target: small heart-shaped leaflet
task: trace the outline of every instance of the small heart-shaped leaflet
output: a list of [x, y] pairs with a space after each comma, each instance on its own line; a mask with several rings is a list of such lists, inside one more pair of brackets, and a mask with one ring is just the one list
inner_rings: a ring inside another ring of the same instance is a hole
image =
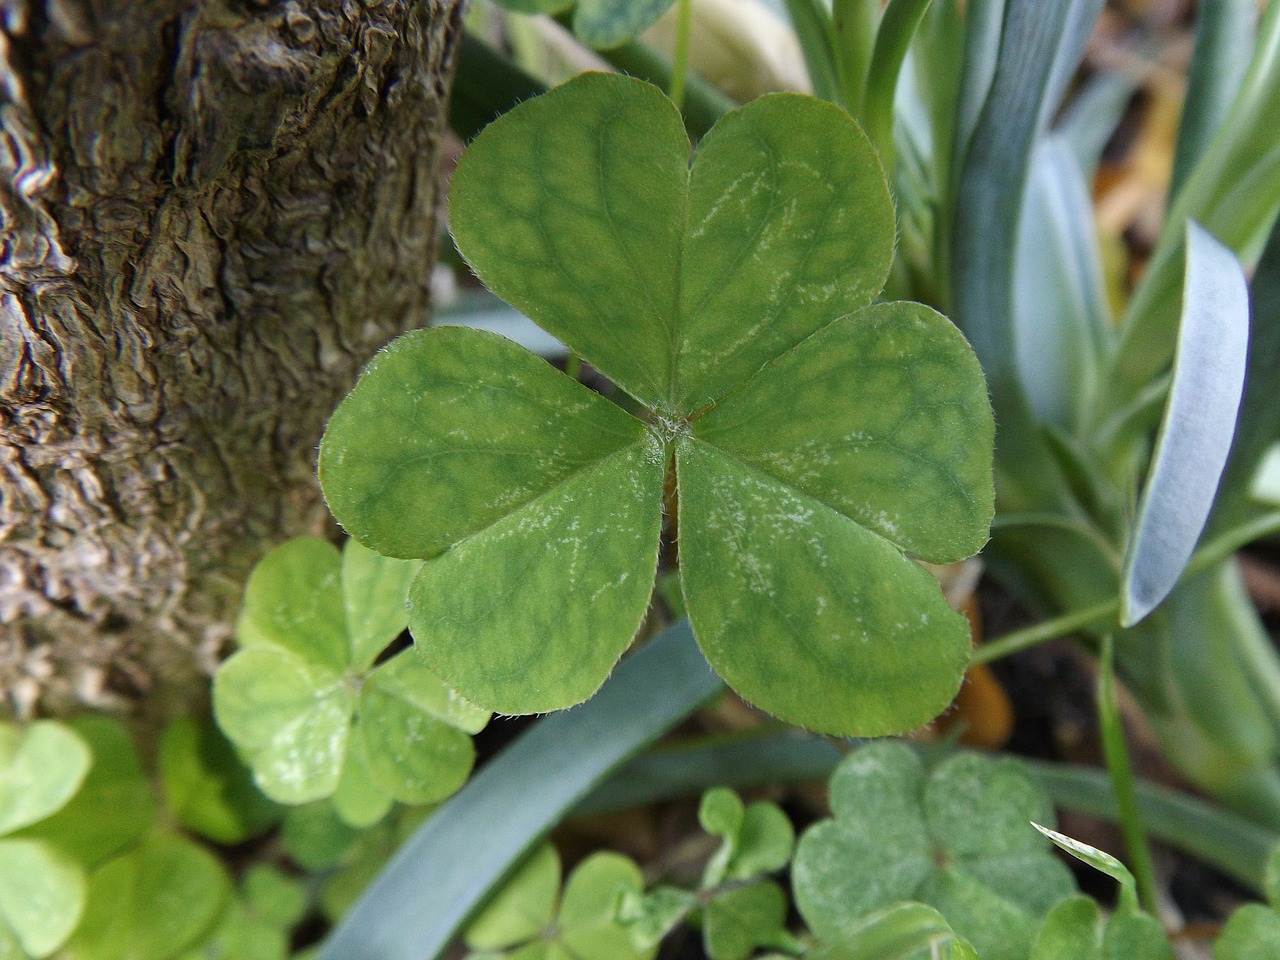
[[399, 654], [374, 667], [374, 661], [406, 624], [405, 596], [417, 564], [382, 557], [351, 540], [341, 554], [327, 541], [303, 537], [287, 542], [264, 557], [249, 578], [238, 634], [242, 649], [221, 665], [214, 679], [214, 709], [219, 725], [249, 763], [258, 786], [274, 801], [298, 804], [334, 795], [347, 771], [348, 786], [365, 795], [360, 803], [338, 805], [363, 827], [389, 804], [367, 795], [372, 791], [406, 803], [434, 803], [455, 791], [468, 776], [475, 756], [469, 736], [485, 726], [490, 715], [446, 688], [412, 655]]
[[655, 22], [672, 4], [675, 0], [575, 0], [532, 0], [498, 0], [499, 5], [516, 12], [527, 14], [555, 14], [574, 8], [572, 23], [574, 33], [581, 41], [597, 49], [610, 49], [633, 39]]
[[995, 761], [972, 754], [952, 756], [930, 772], [910, 748], [898, 742], [878, 742], [861, 748], [842, 761], [830, 780], [833, 818], [809, 827], [798, 842], [791, 876], [797, 907], [812, 931], [824, 941], [834, 943], [857, 928], [867, 915], [903, 900], [917, 900], [936, 908], [984, 959], [1019, 960], [1026, 957], [1042, 917], [1075, 889], [1070, 873], [1028, 821], [1053, 814], [1048, 800], [1014, 759]]
[[693, 163], [678, 111], [655, 87], [617, 75], [588, 74], [514, 109], [477, 137], [453, 174], [450, 205], [454, 240], [484, 282], [565, 342], [650, 410], [643, 423], [505, 340], [471, 330], [443, 328], [403, 336], [378, 355], [327, 425], [319, 472], [329, 506], [350, 534], [385, 555], [427, 559], [410, 592], [410, 629], [427, 665], [462, 696], [502, 713], [537, 713], [578, 703], [594, 692], [631, 641], [651, 600], [666, 479], [675, 463], [682, 587], [697, 639], [712, 665], [744, 697], [786, 720], [834, 734], [880, 734], [914, 727], [940, 712], [958, 689], [969, 646], [967, 623], [947, 607], [935, 583], [903, 553], [941, 563], [968, 556], [985, 542], [993, 507], [991, 412], [977, 359], [949, 321], [919, 304], [869, 305], [886, 278], [893, 250], [893, 208], [874, 150], [852, 119], [833, 105], [796, 95], [766, 96], [724, 117], [699, 146]]

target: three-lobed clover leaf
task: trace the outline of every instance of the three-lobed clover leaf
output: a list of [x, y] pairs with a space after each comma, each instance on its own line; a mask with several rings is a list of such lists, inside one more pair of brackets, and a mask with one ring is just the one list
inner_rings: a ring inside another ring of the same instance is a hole
[[1016, 760], [996, 761], [969, 753], [951, 757], [929, 773], [913, 750], [898, 742], [879, 742], [861, 748], [842, 761], [831, 779], [830, 801], [834, 817], [810, 827], [799, 840], [791, 874], [797, 907], [814, 934], [831, 944], [857, 929], [867, 915], [901, 901], [918, 901], [936, 908], [984, 960], [1025, 960], [1044, 914], [1075, 891], [1071, 875], [1028, 821], [1047, 822], [1053, 808]]
[[599, 50], [615, 47], [634, 38], [654, 23], [672, 4], [675, 0], [575, 0], [498, 0], [500, 5], [512, 11], [527, 14], [557, 14], [573, 8], [572, 21], [573, 31], [581, 41]]
[[839, 107], [795, 94], [768, 95], [722, 118], [693, 156], [677, 108], [656, 88], [618, 75], [587, 74], [516, 108], [478, 135], [453, 173], [450, 223], [459, 249], [485, 284], [559, 338], [648, 409], [639, 420], [506, 340], [464, 328], [436, 328], [403, 336], [378, 354], [330, 421], [321, 447], [320, 477], [331, 510], [350, 534], [383, 555], [426, 560], [410, 590], [410, 630], [430, 669], [469, 700], [509, 715], [562, 708], [590, 697], [631, 642], [651, 601], [668, 476], [677, 490], [681, 586], [696, 637], [712, 666], [746, 699], [790, 722], [829, 733], [873, 735], [912, 728], [942, 711], [958, 689], [969, 648], [967, 624], [948, 608], [932, 578], [908, 557], [948, 563], [982, 546], [993, 510], [991, 413], [978, 361], [950, 321], [918, 303], [873, 303], [894, 255], [893, 206], [868, 138]]
[[84, 781], [92, 757], [86, 744], [68, 728], [53, 721], [38, 721], [23, 729], [8, 723], [0, 723], [0, 956], [5, 958], [46, 957], [62, 945], [78, 923], [85, 900], [85, 881], [82, 869], [52, 845], [40, 839], [12, 834], [43, 821], [65, 806]]
[[618, 920], [618, 904], [625, 898], [638, 896], [643, 890], [643, 880], [637, 864], [622, 855], [606, 852], [593, 854], [576, 867], [560, 891], [561, 864], [557, 852], [548, 844], [533, 852], [470, 923], [463, 938], [473, 951], [468, 960], [572, 960], [586, 956], [596, 960], [648, 960], [657, 954], [657, 945], [637, 945], [626, 926]]
[[404, 597], [417, 564], [384, 558], [351, 541], [341, 554], [330, 543], [314, 538], [297, 538], [275, 549], [258, 564], [247, 583], [244, 610], [237, 628], [241, 649], [220, 667], [214, 679], [214, 708], [219, 725], [251, 765], [257, 785], [272, 799], [292, 805], [335, 795], [337, 810], [360, 827], [379, 818], [394, 800], [419, 804], [439, 801], [465, 782], [475, 758], [469, 734], [482, 729], [490, 715], [448, 689], [407, 650], [374, 667], [375, 660], [405, 627]]

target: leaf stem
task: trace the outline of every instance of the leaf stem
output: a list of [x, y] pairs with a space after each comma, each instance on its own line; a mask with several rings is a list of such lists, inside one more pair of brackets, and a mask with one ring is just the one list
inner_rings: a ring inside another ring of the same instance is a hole
[[[1118, 615], [1120, 604], [1119, 597], [1045, 620], [1028, 627], [1013, 631], [981, 646], [975, 651], [971, 664], [988, 663], [1052, 639], [1064, 636]], [[1233, 528], [1200, 547], [1187, 564], [1182, 579], [1202, 572], [1226, 560], [1240, 548], [1262, 537], [1280, 532], [1280, 511], [1273, 511]]]
[[678, 0], [677, 11], [677, 21], [671, 80], [669, 91], [670, 98], [683, 114], [685, 88], [688, 69], [692, 0]]
[[974, 653], [971, 664], [988, 663], [1052, 639], [1073, 633], [1082, 628], [1119, 615], [1119, 597], [1098, 604], [1045, 620], [1031, 626], [1013, 631], [979, 647]]
[[1109, 632], [1103, 636], [1100, 671], [1097, 688], [1097, 706], [1104, 758], [1112, 786], [1121, 827], [1137, 887], [1139, 903], [1153, 917], [1159, 917], [1152, 856], [1136, 793], [1135, 782], [1116, 695], [1114, 677], [1113, 636]]

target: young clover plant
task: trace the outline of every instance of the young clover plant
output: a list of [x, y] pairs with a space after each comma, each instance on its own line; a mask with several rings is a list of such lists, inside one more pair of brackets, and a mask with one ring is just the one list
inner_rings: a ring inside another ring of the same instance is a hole
[[912, 749], [896, 742], [878, 742], [861, 748], [842, 761], [831, 779], [830, 796], [833, 818], [810, 827], [799, 840], [791, 873], [796, 905], [812, 931], [824, 942], [835, 943], [856, 932], [867, 915], [902, 901], [918, 901], [936, 908], [984, 960], [1025, 960], [1044, 915], [1076, 890], [1070, 873], [1031, 824], [1052, 816], [1051, 804], [1014, 759], [996, 761], [973, 754], [954, 755], [929, 772]]
[[8, 960], [46, 957], [60, 947], [76, 926], [85, 903], [85, 878], [82, 868], [53, 845], [39, 838], [12, 835], [51, 816], [66, 805], [82, 784], [91, 763], [91, 754], [84, 742], [69, 729], [52, 721], [37, 721], [24, 730], [10, 723], [0, 723], [0, 956]]
[[331, 796], [342, 817], [360, 827], [381, 818], [393, 801], [428, 804], [447, 797], [465, 781], [475, 758], [470, 736], [486, 725], [489, 715], [449, 690], [407, 650], [375, 666], [376, 660], [405, 627], [404, 597], [417, 564], [384, 558], [351, 541], [341, 554], [330, 543], [314, 538], [297, 538], [278, 547], [259, 562], [249, 578], [237, 634], [241, 650], [221, 665], [214, 679], [213, 698], [217, 722], [249, 764], [262, 791], [277, 802], [296, 804]]
[[636, 635], [653, 591], [668, 474], [676, 494], [681, 587], [695, 634], [709, 662], [741, 696], [789, 722], [827, 733], [873, 735], [912, 728], [939, 713], [956, 693], [968, 655], [969, 630], [915, 559], [948, 563], [974, 553], [984, 543], [992, 513], [992, 417], [979, 364], [961, 334], [942, 315], [915, 303], [872, 303], [887, 277], [894, 248], [893, 208], [883, 172], [865, 135], [839, 107], [799, 95], [768, 95], [722, 118], [693, 156], [677, 109], [657, 88], [619, 75], [587, 74], [513, 109], [475, 138], [451, 179], [450, 222], [458, 248], [483, 282], [587, 360], [645, 408], [637, 418], [508, 341], [476, 330], [442, 327], [404, 335], [378, 354], [329, 422], [320, 452], [320, 478], [332, 512], [353, 537], [385, 556], [425, 559], [409, 595], [411, 633], [428, 666], [465, 698], [498, 712], [521, 715], [563, 708], [590, 697]]

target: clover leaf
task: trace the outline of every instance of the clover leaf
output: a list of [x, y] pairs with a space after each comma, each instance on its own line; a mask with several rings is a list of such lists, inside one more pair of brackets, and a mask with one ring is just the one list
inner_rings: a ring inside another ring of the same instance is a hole
[[638, 946], [625, 925], [618, 918], [618, 905], [624, 897], [635, 897], [643, 891], [643, 881], [637, 864], [623, 856], [609, 852], [593, 854], [577, 866], [560, 891], [561, 865], [554, 848], [546, 844], [533, 852], [471, 922], [464, 934], [467, 945], [472, 949], [471, 960], [502, 958], [509, 960], [573, 960], [585, 956], [598, 960], [646, 960], [655, 956], [658, 946]]
[[969, 753], [953, 756], [928, 773], [918, 756], [902, 743], [880, 742], [860, 748], [842, 762], [831, 779], [830, 800], [834, 818], [809, 827], [798, 843], [792, 873], [796, 905], [814, 933], [826, 941], [836, 941], [857, 928], [864, 916], [900, 901], [915, 900], [936, 908], [984, 960], [1025, 960], [1044, 914], [1075, 890], [1071, 875], [1028, 821], [1052, 818], [1052, 807], [1018, 763], [1010, 759], [995, 761]]
[[723, 837], [723, 843], [707, 864], [701, 884], [706, 889], [731, 881], [749, 880], [782, 869], [791, 858], [795, 842], [794, 827], [784, 811], [774, 803], [758, 801], [746, 806], [733, 790], [721, 787], [711, 789], [703, 795], [699, 810], [699, 821], [706, 832]]
[[697, 640], [712, 666], [746, 699], [788, 721], [833, 734], [880, 734], [914, 727], [940, 712], [956, 693], [968, 655], [968, 628], [912, 557], [937, 562], [960, 560], [984, 544], [992, 511], [992, 418], [978, 362], [957, 329], [919, 303], [870, 304], [884, 283], [893, 256], [893, 205], [873, 148], [840, 108], [801, 95], [769, 95], [725, 116], [691, 154], [679, 113], [657, 88], [621, 76], [589, 73], [517, 107], [477, 136], [453, 174], [449, 217], [458, 248], [485, 284], [558, 337], [648, 409], [639, 420], [506, 340], [474, 330], [440, 327], [403, 336], [378, 354], [331, 419], [321, 446], [320, 477], [330, 509], [350, 534], [381, 554], [426, 560], [410, 589], [410, 632], [429, 667], [468, 700], [507, 714], [543, 712], [577, 703], [594, 693], [635, 635], [653, 594], [666, 481], [677, 490], [681, 586]]
[[674, 0], [575, 0], [531, 0], [498, 0], [500, 5], [512, 11], [527, 14], [555, 14], [574, 8], [572, 20], [573, 31], [581, 41], [597, 49], [606, 49], [617, 46], [637, 36], [651, 25], [671, 6]]
[[342, 793], [337, 809], [362, 827], [386, 812], [391, 800], [421, 804], [441, 800], [463, 784], [475, 759], [469, 735], [484, 727], [489, 715], [449, 690], [411, 654], [399, 654], [374, 667], [374, 661], [405, 627], [404, 596], [417, 564], [383, 558], [351, 541], [341, 555], [332, 545], [316, 538], [298, 538], [272, 551], [257, 565], [248, 582], [238, 635], [242, 649], [219, 668], [214, 681], [214, 708], [219, 725], [250, 764], [258, 786], [274, 801], [297, 804]]
[[46, 957], [60, 947], [77, 925], [85, 900], [85, 880], [81, 869], [54, 846], [42, 840], [10, 836], [17, 831], [38, 824], [65, 806], [84, 781], [92, 757], [87, 746], [73, 731], [54, 721], [38, 721], [23, 729], [8, 723], [0, 723], [0, 938], [0, 956], [7, 958]]

